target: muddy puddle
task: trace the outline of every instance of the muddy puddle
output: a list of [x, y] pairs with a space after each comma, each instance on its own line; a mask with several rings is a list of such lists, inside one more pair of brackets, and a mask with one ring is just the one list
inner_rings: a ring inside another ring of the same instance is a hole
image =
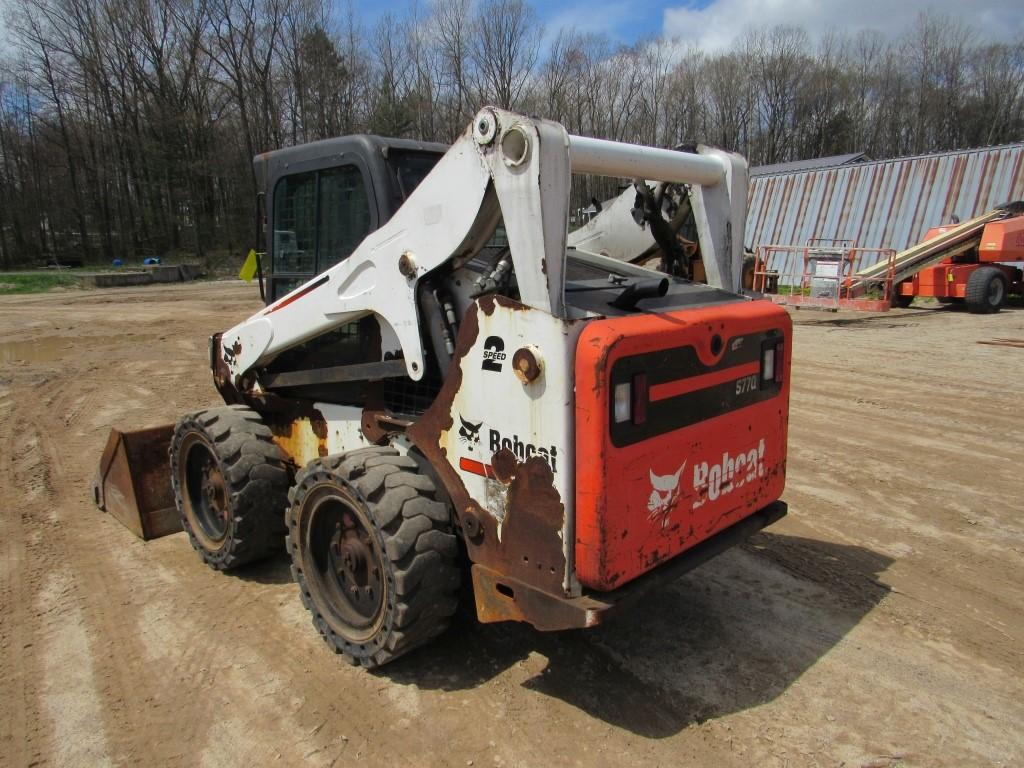
[[0, 363], [5, 364], [20, 362], [38, 363], [56, 361], [69, 351], [73, 349], [75, 340], [65, 337], [44, 337], [28, 341], [8, 341], [0, 342]]

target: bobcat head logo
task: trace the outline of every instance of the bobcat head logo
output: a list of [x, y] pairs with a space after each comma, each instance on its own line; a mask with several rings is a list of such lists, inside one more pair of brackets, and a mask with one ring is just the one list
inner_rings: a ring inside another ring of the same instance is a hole
[[460, 441], [467, 444], [471, 448], [480, 443], [480, 437], [479, 432], [483, 422], [474, 424], [466, 420], [460, 415], [461, 426], [458, 432]]
[[652, 521], [660, 521], [662, 528], [667, 528], [670, 514], [675, 507], [681, 495], [679, 489], [680, 477], [686, 466], [686, 460], [674, 474], [662, 476], [655, 475], [653, 470], [649, 470], [652, 490], [648, 503], [649, 517]]

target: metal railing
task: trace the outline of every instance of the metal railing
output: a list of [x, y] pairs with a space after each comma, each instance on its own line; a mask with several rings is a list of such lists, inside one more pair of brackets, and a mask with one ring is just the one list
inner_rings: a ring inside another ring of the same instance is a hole
[[[763, 245], [755, 248], [754, 290], [769, 295], [775, 303], [837, 310], [841, 308], [884, 312], [892, 305], [895, 271], [895, 249], [854, 247], [850, 241], [811, 238], [805, 246]], [[884, 268], [870, 277], [858, 273], [871, 264], [885, 264]]]

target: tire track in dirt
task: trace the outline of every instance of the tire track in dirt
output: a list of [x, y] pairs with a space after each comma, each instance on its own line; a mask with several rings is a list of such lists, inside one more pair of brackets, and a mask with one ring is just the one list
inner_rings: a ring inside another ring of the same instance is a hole
[[42, 707], [51, 727], [51, 748], [57, 764], [63, 766], [112, 766], [105, 728], [101, 727], [104, 720], [104, 704], [97, 692], [92, 662], [95, 654], [87, 634], [82, 610], [79, 605], [73, 576], [66, 568], [50, 572], [38, 597], [38, 612], [44, 619], [45, 642], [42, 651], [43, 677], [39, 685]]
[[30, 762], [28, 725], [30, 708], [28, 679], [31, 675], [32, 642], [28, 626], [28, 591], [24, 576], [26, 563], [25, 546], [26, 539], [21, 514], [16, 511], [21, 500], [14, 495], [16, 446], [11, 438], [15, 433], [15, 420], [10, 410], [3, 408], [0, 413], [0, 487], [6, 491], [0, 515], [0, 549], [4, 555], [0, 559], [0, 677], [9, 688], [10, 705], [3, 708], [2, 729], [0, 733], [0, 764], [26, 765]]
[[[80, 647], [90, 639], [105, 638], [102, 650], [94, 648], [85, 658], [94, 662], [90, 667], [91, 688], [86, 688], [84, 676], [71, 692], [64, 691], [55, 704], [52, 700], [54, 688], [46, 679], [40, 687], [43, 710], [52, 714], [80, 708], [90, 712], [92, 732], [106, 733], [104, 749], [129, 762], [165, 755], [153, 751], [154, 702], [174, 681], [161, 668], [144, 666], [138, 631], [125, 632], [132, 572], [122, 573], [110, 556], [112, 547], [133, 546], [133, 538], [89, 504], [90, 468], [84, 463], [76, 463], [70, 472], [65, 470], [59, 453], [46, 435], [65, 434], [60, 450], [69, 454], [99, 456], [101, 434], [91, 431], [82, 439], [64, 429], [69, 412], [76, 422], [92, 406], [110, 397], [109, 381], [84, 383], [80, 377], [75, 385], [47, 386], [38, 393], [39, 410], [28, 412], [37, 434], [27, 442], [42, 459], [34, 462], [32, 474], [45, 490], [49, 521], [55, 523], [46, 538], [46, 555], [37, 562], [67, 562], [69, 553], [85, 553], [86, 557], [72, 557], [75, 579], [61, 594], [76, 628], [75, 645]], [[50, 719], [56, 744], [75, 743], [76, 736], [88, 745], [88, 734], [68, 733], [65, 719]], [[174, 730], [169, 717], [165, 731]], [[100, 703], [91, 707], [89, 697]], [[47, 662], [44, 673], [54, 667]]]
[[[18, 512], [4, 515], [4, 525], [23, 546], [12, 553], [10, 597], [15, 607], [10, 613], [14, 638], [6, 657], [22, 703], [20, 715], [14, 715], [10, 731], [21, 734], [21, 760], [29, 764], [48, 751], [56, 751], [62, 764], [85, 765], [102, 763], [107, 749], [100, 722], [101, 708], [96, 694], [91, 661], [94, 654], [84, 628], [78, 586], [69, 570], [63, 527], [57, 512], [59, 502], [55, 487], [62, 475], [62, 461], [40, 413], [31, 411], [3, 420], [3, 484], [14, 493], [10, 509]], [[61, 387], [46, 379], [31, 388], [36, 404], [45, 409], [53, 406]]]

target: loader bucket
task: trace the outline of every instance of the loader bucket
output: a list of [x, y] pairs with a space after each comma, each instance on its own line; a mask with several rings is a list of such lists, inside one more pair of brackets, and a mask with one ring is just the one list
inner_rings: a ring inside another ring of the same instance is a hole
[[106, 511], [143, 540], [150, 540], [182, 530], [171, 486], [169, 460], [169, 448], [174, 426], [169, 424], [135, 431], [111, 430], [93, 486], [94, 501], [100, 509]]

